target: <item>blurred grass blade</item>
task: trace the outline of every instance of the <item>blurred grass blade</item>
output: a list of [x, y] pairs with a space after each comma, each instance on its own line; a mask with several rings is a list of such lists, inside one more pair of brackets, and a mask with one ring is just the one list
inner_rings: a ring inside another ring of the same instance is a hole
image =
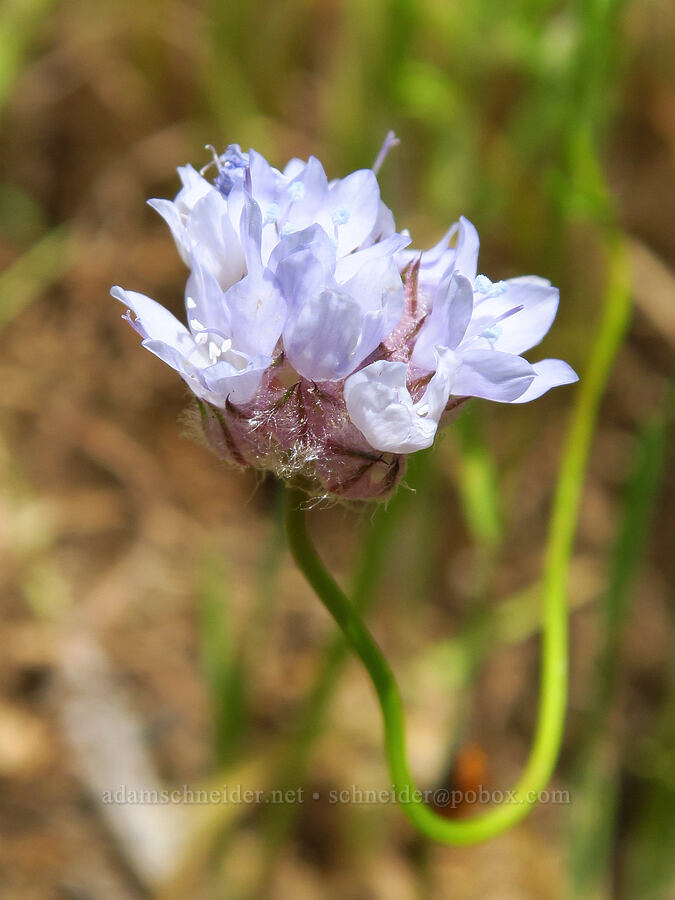
[[471, 587], [465, 598], [465, 619], [449, 653], [448, 677], [457, 681], [456, 701], [457, 711], [453, 717], [447, 737], [446, 768], [448, 772], [452, 769], [457, 752], [464, 741], [472, 719], [473, 693], [472, 688], [478, 679], [484, 662], [494, 642], [495, 609], [492, 598], [503, 534], [500, 487], [496, 467], [483, 435], [479, 408], [471, 403], [451, 426], [448, 444], [455, 450], [451, 464], [463, 517], [472, 540]]
[[0, 10], [0, 114], [2, 113], [9, 98], [16, 78], [22, 66], [30, 45], [43, 25], [45, 14], [55, 0], [4, 0]]
[[[216, 893], [213, 888], [215, 860], [226, 855], [231, 837], [241, 822], [250, 812], [250, 805], [242, 802], [223, 802], [190, 804], [187, 820], [184, 826], [185, 847], [183, 853], [174, 854], [172, 869], [167, 877], [153, 886], [152, 900], [182, 900], [186, 898], [239, 897], [240, 893]], [[230, 786], [244, 795], [248, 792], [267, 791], [267, 774], [271, 768], [276, 746], [239, 762], [234, 766], [219, 769], [206, 781], [196, 787], [194, 791], [221, 794]]]
[[262, 663], [261, 655], [266, 653], [265, 646], [273, 607], [277, 600], [277, 585], [285, 551], [284, 514], [285, 485], [281, 480], [274, 478], [271, 485], [272, 495], [268, 518], [267, 533], [261, 543], [255, 588], [255, 602], [247, 629], [247, 644], [246, 657], [247, 665], [251, 667]]
[[46, 288], [60, 279], [70, 267], [74, 258], [73, 248], [74, 240], [67, 226], [63, 225], [53, 230], [27, 251], [0, 275], [0, 330], [39, 297]]
[[645, 771], [648, 776], [647, 784], [637, 805], [638, 809], [627, 842], [624, 885], [626, 900], [670, 900], [675, 879], [675, 858], [673, 851], [675, 844], [675, 761], [672, 754], [675, 743], [675, 662], [671, 667], [670, 685], [660, 722], [652, 739], [651, 751], [643, 754]]
[[452, 433], [456, 437], [459, 448], [459, 475], [457, 483], [465, 518], [475, 541], [482, 545], [493, 546], [498, 543], [502, 535], [502, 518], [499, 500], [500, 494], [495, 465], [481, 431], [478, 410], [473, 405], [452, 425]]
[[649, 532], [651, 519], [663, 474], [667, 431], [672, 414], [673, 394], [672, 389], [666, 401], [665, 411], [645, 424], [636, 439], [636, 446], [634, 468], [628, 483], [624, 508], [617, 540], [613, 551], [605, 611], [608, 641], [601, 673], [602, 679], [597, 704], [604, 705], [614, 686], [618, 665], [618, 647], [632, 588], [640, 566]]
[[611, 896], [610, 889], [611, 876], [610, 861], [618, 798], [618, 777], [616, 762], [608, 745], [603, 742], [586, 748], [582, 767], [571, 781], [571, 792], [574, 802], [571, 818], [570, 860], [569, 875], [569, 897], [589, 900]]
[[627, 483], [621, 517], [611, 558], [608, 585], [601, 608], [603, 644], [596, 665], [594, 687], [587, 713], [587, 728], [578, 751], [580, 761], [573, 787], [575, 802], [571, 815], [570, 888], [572, 898], [602, 896], [609, 874], [619, 789], [616, 753], [608, 726], [616, 688], [620, 657], [621, 641], [633, 587], [640, 568], [653, 510], [663, 473], [667, 427], [672, 410], [672, 393], [667, 399], [665, 412], [647, 421], [636, 438], [633, 467]]
[[247, 707], [243, 658], [234, 639], [227, 586], [228, 580], [225, 567], [219, 557], [214, 556], [204, 560], [200, 581], [200, 592], [201, 660], [211, 702], [214, 754], [217, 765], [227, 765], [236, 757], [240, 747], [247, 719]]

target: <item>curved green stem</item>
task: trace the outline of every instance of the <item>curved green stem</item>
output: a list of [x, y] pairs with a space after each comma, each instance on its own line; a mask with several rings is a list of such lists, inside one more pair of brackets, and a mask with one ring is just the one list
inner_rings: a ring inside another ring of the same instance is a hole
[[546, 786], [556, 763], [562, 738], [567, 694], [567, 579], [579, 509], [582, 485], [600, 402], [611, 367], [625, 331], [630, 309], [630, 296], [623, 246], [618, 237], [611, 245], [609, 285], [603, 315], [587, 369], [580, 385], [557, 484], [546, 557], [544, 580], [541, 688], [537, 725], [532, 749], [521, 778], [507, 800], [474, 819], [461, 821], [445, 819], [427, 806], [413, 781], [407, 759], [403, 705], [397, 683], [387, 661], [362, 620], [361, 615], [323, 565], [308, 535], [304, 509], [305, 495], [295, 487], [287, 490], [286, 523], [290, 549], [301, 571], [341, 629], [354, 652], [359, 656], [373, 682], [383, 714], [385, 740], [391, 774], [397, 797], [416, 829], [433, 840], [456, 845], [475, 843], [493, 837], [522, 819], [531, 809]]
[[[309, 762], [312, 746], [322, 727], [343, 664], [349, 653], [349, 647], [340, 634], [335, 634], [327, 649], [317, 678], [303, 708], [290, 742], [280, 761], [274, 780], [280, 790], [286, 792], [299, 783]], [[352, 590], [353, 603], [363, 614], [374, 599], [377, 583], [386, 558], [386, 552], [398, 516], [412, 494], [400, 491], [387, 508], [380, 507], [374, 515], [361, 547]], [[269, 805], [263, 822], [264, 844], [264, 855], [260, 868], [256, 896], [268, 895], [275, 858], [297, 812], [297, 805], [289, 803]], [[409, 479], [413, 468], [420, 471], [419, 459], [408, 470]]]

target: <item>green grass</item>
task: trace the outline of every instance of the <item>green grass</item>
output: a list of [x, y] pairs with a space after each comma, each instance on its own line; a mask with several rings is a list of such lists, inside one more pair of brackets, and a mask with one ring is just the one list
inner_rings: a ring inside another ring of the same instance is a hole
[[245, 735], [248, 722], [248, 709], [243, 648], [238, 636], [234, 633], [228, 584], [230, 577], [226, 567], [219, 556], [214, 555], [204, 560], [200, 573], [199, 598], [202, 667], [211, 707], [214, 764], [218, 767], [226, 766], [237, 758]]

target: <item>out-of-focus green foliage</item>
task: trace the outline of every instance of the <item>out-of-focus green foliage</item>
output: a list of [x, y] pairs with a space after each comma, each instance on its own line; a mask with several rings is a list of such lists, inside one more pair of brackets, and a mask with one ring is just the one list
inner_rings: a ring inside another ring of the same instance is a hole
[[56, 0], [5, 0], [0, 10], [0, 114], [10, 96], [16, 78], [21, 69], [32, 43], [44, 24], [46, 13]]
[[[588, 705], [586, 730], [578, 748], [577, 772], [572, 783], [576, 801], [571, 810], [571, 858], [570, 885], [572, 897], [591, 897], [606, 889], [611, 870], [611, 856], [616, 841], [617, 813], [620, 788], [615, 747], [611, 745], [612, 716], [620, 667], [622, 639], [633, 587], [649, 533], [653, 509], [663, 473], [666, 437], [672, 416], [672, 393], [666, 400], [666, 410], [645, 423], [635, 442], [633, 469], [629, 475], [615, 544], [610, 560], [607, 588], [600, 608], [603, 642], [597, 658], [592, 697]], [[662, 836], [650, 846], [640, 833], [636, 844], [642, 849], [633, 856], [633, 896], [657, 897], [667, 890], [672, 844]], [[648, 831], [655, 826], [649, 821], [650, 807], [667, 834], [673, 831], [673, 814], [659, 796], [661, 792], [672, 801], [673, 785], [663, 781], [657, 775], [644, 794], [643, 822], [638, 826], [638, 834], [645, 826]], [[634, 879], [639, 869], [639, 880]]]
[[[326, 9], [315, 0], [270, 5], [266, 16], [249, 4], [211, 2], [205, 21], [209, 57], [204, 69], [205, 91], [224, 136], [238, 135], [242, 143], [255, 143], [272, 153], [277, 150], [278, 122], [297, 118], [297, 104], [305, 100], [308, 129], [337, 168], [369, 164], [389, 126], [404, 138], [396, 173], [383, 174], [385, 183], [393, 178], [414, 213], [442, 221], [466, 209], [480, 221], [484, 235], [510, 220], [518, 225], [511, 236], [532, 259], [552, 251], [552, 218], [603, 213], [606, 200], [595, 150], [616, 105], [620, 56], [617, 47], [621, 3], [596, 0], [561, 5], [550, 0], [514, 0], [506, 5], [484, 0], [466, 5], [420, 0], [375, 0], [366, 4], [349, 0]], [[307, 94], [306, 70], [319, 68], [318, 93]], [[314, 41], [306, 34], [316, 24]], [[563, 173], [574, 169], [572, 183]]]
[[457, 488], [462, 500], [464, 515], [472, 535], [478, 544], [491, 548], [498, 542], [502, 534], [502, 515], [500, 507], [501, 500], [497, 475], [493, 459], [485, 442], [476, 410], [472, 408], [459, 418], [453, 429], [459, 442], [459, 471], [457, 475]]
[[7, 324], [47, 288], [64, 275], [72, 263], [73, 257], [74, 239], [65, 225], [51, 231], [8, 268], [0, 274], [0, 328]]
[[225, 564], [215, 556], [204, 561], [201, 583], [200, 597], [202, 665], [210, 699], [214, 749], [214, 763], [224, 765], [236, 759], [245, 731], [247, 719], [246, 687], [242, 648], [233, 631], [232, 616], [229, 602], [228, 577]]

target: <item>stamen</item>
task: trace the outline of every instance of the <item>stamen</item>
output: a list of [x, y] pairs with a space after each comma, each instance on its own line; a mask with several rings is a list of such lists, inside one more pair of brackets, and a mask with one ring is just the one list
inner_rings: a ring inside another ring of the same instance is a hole
[[482, 331], [480, 336], [486, 339], [491, 342], [496, 341], [501, 335], [503, 330], [500, 325], [494, 324], [487, 328]]
[[491, 288], [493, 284], [491, 280], [486, 275], [480, 274], [475, 277], [475, 290], [479, 293], [487, 293]]
[[295, 227], [292, 223], [288, 222], [282, 226], [280, 233], [281, 238], [287, 237], [295, 232]]
[[231, 349], [232, 345], [232, 340], [230, 339], [225, 339], [221, 345], [220, 349], [221, 353], [225, 353], [229, 351]]
[[270, 224], [276, 221], [280, 213], [280, 206], [276, 203], [272, 203], [267, 209], [265, 215], [264, 224]]
[[393, 147], [397, 146], [400, 142], [400, 141], [392, 130], [390, 130], [385, 137], [384, 141], [373, 165], [373, 172], [377, 175], [388, 154]]
[[496, 318], [493, 324], [494, 325], [510, 317], [524, 309], [524, 305], [521, 304], [507, 311]]
[[221, 350], [214, 341], [210, 341], [208, 348], [209, 357], [213, 363], [221, 356]]
[[186, 305], [187, 309], [191, 310], [196, 308], [197, 306], [196, 302], [195, 301], [192, 297], [187, 297], [186, 301]]
[[428, 404], [425, 404], [416, 411], [418, 416], [424, 418], [429, 414], [430, 408]]
[[208, 332], [202, 331], [195, 335], [195, 342], [198, 344], [205, 344], [208, 340]]
[[209, 144], [205, 145], [205, 149], [210, 151], [213, 158], [204, 166], [199, 170], [200, 175], [204, 176], [207, 171], [214, 165], [220, 170], [221, 168], [220, 159], [213, 145]]
[[191, 328], [195, 331], [205, 331], [206, 327], [196, 318], [192, 318], [189, 323]]

